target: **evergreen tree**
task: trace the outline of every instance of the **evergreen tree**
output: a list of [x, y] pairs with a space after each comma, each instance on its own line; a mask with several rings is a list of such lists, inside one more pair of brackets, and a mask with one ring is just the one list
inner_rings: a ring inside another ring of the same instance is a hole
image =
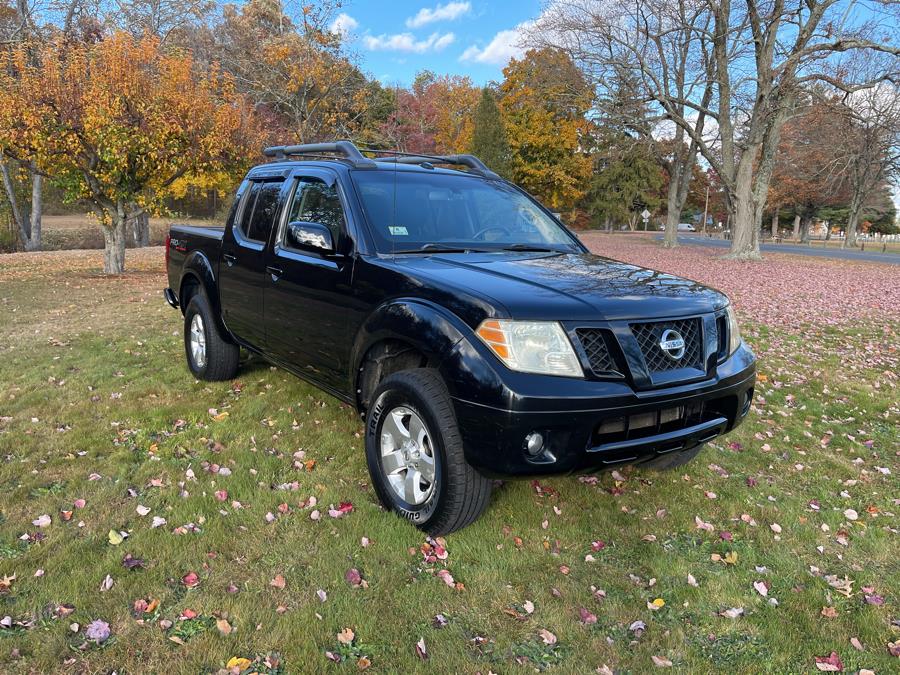
[[489, 88], [484, 87], [474, 117], [474, 130], [471, 145], [471, 152], [485, 162], [487, 166], [500, 175], [505, 177], [509, 177], [509, 168], [510, 150], [501, 118], [500, 111]]

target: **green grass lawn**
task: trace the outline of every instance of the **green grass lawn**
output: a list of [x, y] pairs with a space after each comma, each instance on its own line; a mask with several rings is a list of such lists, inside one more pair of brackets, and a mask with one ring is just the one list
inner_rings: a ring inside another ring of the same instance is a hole
[[[255, 358], [245, 362], [235, 383], [196, 382], [185, 367], [179, 314], [162, 304], [161, 249], [129, 254], [130, 273], [120, 280], [98, 276], [98, 252], [0, 257], [0, 670], [12, 672], [215, 672], [235, 657], [258, 661], [251, 667], [286, 672], [556, 672], [642, 672], [669, 665], [682, 672], [817, 673], [816, 659], [836, 653], [845, 671], [898, 672], [900, 647], [900, 474], [897, 316], [813, 328], [745, 323], [748, 338], [762, 360], [752, 416], [738, 431], [715, 442], [684, 470], [665, 475], [640, 470], [497, 485], [489, 511], [475, 525], [446, 538], [446, 560], [423, 554], [424, 535], [379, 507], [365, 468], [360, 424], [351, 408]], [[353, 511], [334, 519], [328, 510], [348, 501]]]

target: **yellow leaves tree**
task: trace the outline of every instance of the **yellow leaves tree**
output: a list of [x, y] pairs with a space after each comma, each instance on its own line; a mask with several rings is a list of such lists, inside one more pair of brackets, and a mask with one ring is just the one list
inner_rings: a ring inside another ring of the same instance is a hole
[[200, 69], [188, 53], [164, 53], [155, 37], [137, 39], [120, 32], [94, 44], [54, 42], [30, 52], [28, 44], [4, 54], [0, 76], [0, 147], [14, 157], [28, 157], [41, 173], [50, 177], [64, 189], [67, 200], [86, 199], [93, 205], [103, 230], [105, 242], [104, 271], [112, 275], [124, 272], [126, 223], [144, 212], [154, 212], [179, 182], [213, 180], [239, 173], [259, 151], [260, 137], [252, 110], [236, 92], [232, 78], [215, 67]]
[[564, 210], [572, 208], [588, 189], [592, 166], [587, 146], [590, 128], [585, 116], [593, 101], [593, 92], [571, 59], [561, 51], [546, 48], [528, 51], [520, 60], [513, 59], [505, 69], [501, 92], [500, 107], [511, 152], [512, 179], [537, 197], [550, 208]]

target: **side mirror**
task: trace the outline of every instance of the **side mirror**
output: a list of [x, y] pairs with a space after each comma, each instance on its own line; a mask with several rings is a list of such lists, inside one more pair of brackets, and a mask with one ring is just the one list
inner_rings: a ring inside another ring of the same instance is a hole
[[332, 234], [328, 227], [319, 223], [298, 221], [288, 223], [287, 234], [287, 244], [291, 247], [303, 249], [311, 249], [325, 253], [334, 253], [334, 244]]

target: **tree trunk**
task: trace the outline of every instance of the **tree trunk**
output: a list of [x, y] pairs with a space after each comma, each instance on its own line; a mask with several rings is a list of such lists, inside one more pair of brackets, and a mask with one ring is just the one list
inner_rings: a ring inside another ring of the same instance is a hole
[[801, 217], [799, 214], [795, 214], [794, 218], [793, 227], [793, 233], [792, 237], [794, 241], [799, 239], [800, 231]]
[[774, 239], [778, 237], [779, 215], [779, 211], [776, 207], [773, 211], [771, 222], [771, 237]]
[[25, 251], [36, 251], [41, 249], [42, 209], [42, 176], [37, 173], [32, 173], [32, 196], [30, 220], [30, 235], [24, 243]]
[[753, 165], [748, 156], [749, 150], [744, 150], [745, 154], [739, 163], [735, 182], [734, 193], [731, 200], [732, 242], [730, 252], [726, 257], [741, 260], [761, 260], [759, 249], [759, 227], [761, 216], [757, 211], [752, 187], [753, 171]]
[[105, 245], [104, 256], [104, 273], [113, 275], [122, 274], [125, 270], [125, 261], [126, 225], [127, 221], [123, 215], [115, 215], [111, 225], [102, 225]]
[[857, 234], [859, 218], [863, 199], [857, 195], [853, 195], [849, 206], [848, 219], [846, 230], [846, 246], [854, 247], [858, 246]]
[[150, 233], [149, 222], [149, 216], [146, 212], [142, 211], [131, 219], [133, 232], [134, 244], [137, 248], [149, 246]]
[[829, 241], [831, 239], [832, 233], [832, 229], [829, 221], [824, 224], [825, 230], [825, 241]]
[[812, 220], [812, 218], [808, 216], [802, 216], [800, 222], [800, 243], [809, 243], [810, 239], [810, 227]]

